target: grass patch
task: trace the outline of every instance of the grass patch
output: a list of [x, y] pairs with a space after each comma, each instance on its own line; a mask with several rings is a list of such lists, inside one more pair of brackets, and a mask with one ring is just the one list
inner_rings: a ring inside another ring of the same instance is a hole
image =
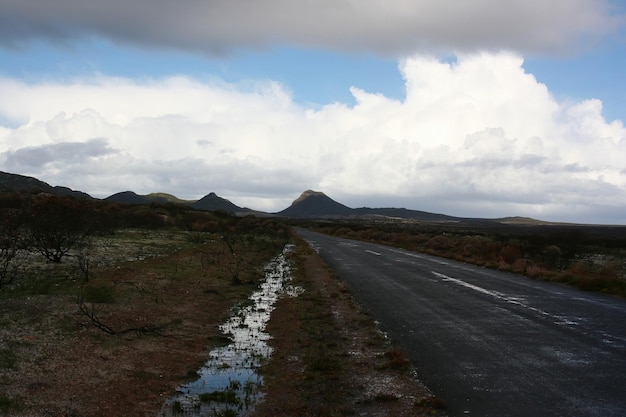
[[115, 289], [113, 285], [106, 283], [90, 283], [84, 286], [83, 292], [84, 302], [97, 303], [111, 304], [115, 302]]
[[0, 413], [3, 415], [11, 415], [8, 413], [20, 411], [22, 407], [21, 407], [20, 403], [13, 399], [0, 394]]
[[7, 348], [2, 348], [4, 349], [0, 349], [0, 369], [11, 369], [15, 368], [17, 361], [17, 357], [13, 351]]
[[226, 404], [237, 405], [241, 402], [238, 397], [236, 391], [232, 390], [223, 390], [221, 391], [215, 391], [207, 393], [202, 393], [199, 397], [201, 402], [217, 402]]
[[[309, 246], [298, 244], [295, 253], [291, 254], [292, 268], [292, 285], [305, 289], [298, 296], [293, 303], [288, 303], [290, 311], [279, 313], [287, 317], [295, 328], [294, 333], [279, 336], [289, 339], [287, 348], [284, 352], [287, 361], [297, 360], [300, 375], [287, 383], [297, 397], [288, 404], [280, 404], [282, 415], [302, 415], [302, 410], [307, 410], [307, 415], [326, 416], [344, 415], [346, 399], [350, 397], [351, 387], [345, 376], [349, 371], [348, 362], [335, 342], [341, 338], [341, 333], [335, 323], [329, 299], [308, 277], [304, 260]], [[283, 373], [282, 365], [272, 368], [263, 368], [263, 374], [273, 380], [275, 378], [274, 373]], [[285, 300], [278, 300], [279, 305]]]

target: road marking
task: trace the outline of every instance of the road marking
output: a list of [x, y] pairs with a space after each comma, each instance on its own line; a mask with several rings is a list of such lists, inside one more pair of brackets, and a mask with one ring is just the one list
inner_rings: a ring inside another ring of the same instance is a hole
[[430, 271], [435, 275], [445, 281], [449, 281], [466, 287], [481, 293], [489, 295], [495, 298], [508, 300], [503, 294], [495, 291], [488, 290], [484, 288], [466, 282], [434, 271]]
[[381, 253], [376, 252], [371, 250], [365, 250], [365, 252], [367, 252], [377, 256], [381, 256]]
[[436, 258], [434, 257], [422, 255], [403, 250], [395, 249], [390, 249], [390, 251], [401, 255], [406, 256], [437, 263], [443, 265], [450, 265], [450, 263]]
[[577, 325], [580, 323], [563, 316], [558, 316], [528, 305], [520, 301], [520, 298], [513, 298], [499, 292], [483, 288], [456, 278], [451, 277], [435, 271], [431, 271], [431, 273], [445, 281], [451, 282], [490, 296], [508, 303], [522, 307], [540, 314], [541, 315], [554, 319], [554, 324]]

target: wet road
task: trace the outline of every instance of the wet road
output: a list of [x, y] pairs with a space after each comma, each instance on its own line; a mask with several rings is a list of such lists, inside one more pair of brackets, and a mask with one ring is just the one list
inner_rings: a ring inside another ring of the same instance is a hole
[[380, 245], [335, 238], [299, 229], [299, 234], [310, 243], [348, 286], [356, 300], [380, 323], [381, 329], [406, 352], [424, 382], [447, 404], [450, 416], [502, 417], [555, 416], [626, 416], [626, 300], [583, 292], [563, 286]]

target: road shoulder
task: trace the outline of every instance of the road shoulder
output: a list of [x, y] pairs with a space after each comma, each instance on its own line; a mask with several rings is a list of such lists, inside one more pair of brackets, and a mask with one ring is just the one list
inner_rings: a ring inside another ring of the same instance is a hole
[[392, 345], [378, 330], [375, 323], [354, 301], [346, 287], [316, 253], [305, 242], [300, 241], [294, 258], [295, 268], [293, 285], [302, 287], [305, 291], [297, 297], [285, 297], [278, 301], [268, 327], [272, 339], [270, 343], [274, 350], [271, 361], [262, 369], [266, 395], [256, 411], [255, 416], [311, 416], [352, 415], [375, 416], [420, 416], [445, 415], [442, 402], [416, 377], [403, 353]]

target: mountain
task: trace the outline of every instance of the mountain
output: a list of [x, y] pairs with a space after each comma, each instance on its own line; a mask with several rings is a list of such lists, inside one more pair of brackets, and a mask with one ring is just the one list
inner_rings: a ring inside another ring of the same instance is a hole
[[134, 192], [130, 191], [125, 191], [117, 193], [105, 198], [106, 201], [114, 202], [118, 203], [127, 204], [148, 204], [152, 202], [152, 201], [148, 196], [144, 195], [139, 195]]
[[38, 193], [45, 193], [59, 195], [66, 195], [78, 198], [86, 198], [91, 199], [91, 196], [83, 192], [73, 190], [67, 187], [57, 186], [52, 186], [42, 181], [32, 177], [8, 173], [0, 171], [0, 192], [15, 192]]
[[195, 200], [184, 200], [177, 197], [173, 195], [165, 193], [151, 193], [145, 196], [152, 200], [151, 201], [163, 203], [170, 203], [177, 204], [190, 205], [196, 202]]
[[235, 213], [245, 210], [234, 204], [228, 200], [218, 196], [213, 192], [210, 193], [199, 200], [189, 204], [194, 209], [211, 211], [222, 210]]
[[300, 195], [289, 207], [275, 214], [286, 217], [304, 217], [313, 218], [336, 217], [350, 216], [354, 210], [335, 201], [321, 192], [311, 190], [307, 190]]
[[326, 195], [322, 192], [308, 190], [303, 193], [286, 209], [275, 214], [283, 217], [300, 218], [382, 218], [409, 219], [432, 222], [442, 222], [459, 221], [460, 219], [455, 217], [439, 214], [401, 208], [371, 208], [365, 207], [353, 209], [337, 202]]
[[[147, 204], [156, 203], [165, 204], [170, 203], [187, 205], [195, 209], [209, 211], [221, 210], [238, 215], [254, 215], [259, 217], [274, 216], [297, 218], [316, 218], [321, 219], [328, 218], [377, 219], [407, 219], [428, 222], [474, 222], [486, 222], [490, 224], [514, 224], [525, 225], [548, 224], [531, 218], [513, 217], [498, 219], [475, 219], [461, 218], [445, 215], [401, 208], [351, 208], [336, 201], [319, 191], [307, 190], [300, 195], [288, 208], [276, 213], [267, 213], [240, 207], [212, 192], [199, 200], [182, 200], [170, 194], [162, 193], [153, 193], [146, 195], [139, 195], [132, 191], [120, 192], [107, 197], [106, 201], [128, 204]], [[68, 195], [80, 198], [93, 199], [88, 194], [65, 187], [57, 186], [52, 186], [35, 178], [0, 171], [0, 192], [31, 193], [45, 193], [59, 195]]]
[[169, 203], [178, 204], [185, 204], [190, 205], [195, 202], [195, 200], [191, 201], [180, 199], [170, 194], [164, 193], [153, 193], [145, 195], [139, 195], [132, 191], [124, 191], [112, 195], [104, 199], [107, 201], [125, 204], [145, 204], [156, 203], [165, 204]]
[[158, 203], [162, 204], [169, 203], [187, 205], [197, 210], [212, 211], [222, 210], [231, 213], [248, 213], [253, 214], [257, 213], [248, 209], [239, 207], [228, 200], [221, 197], [212, 192], [199, 200], [182, 200], [170, 194], [162, 193], [153, 193], [146, 195], [139, 195], [131, 191], [124, 191], [109, 196], [104, 200], [126, 204], [145, 204]]

